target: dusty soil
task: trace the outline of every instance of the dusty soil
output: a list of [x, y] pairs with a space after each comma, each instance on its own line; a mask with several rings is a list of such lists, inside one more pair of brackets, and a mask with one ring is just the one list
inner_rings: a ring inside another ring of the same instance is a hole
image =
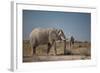
[[25, 57], [23, 58], [23, 62], [37, 62], [50, 61], [61, 61], [74, 60], [83, 60], [90, 59], [90, 56], [86, 56], [74, 55], [70, 55], [66, 56], [35, 56]]
[[[66, 50], [67, 54], [65, 54], [64, 45], [64, 43], [62, 42], [57, 42], [56, 47], [57, 47], [56, 51], [57, 49], [57, 55], [55, 55], [55, 52], [54, 47], [51, 48], [49, 53], [47, 56], [47, 45], [41, 45], [36, 48], [36, 53], [33, 57], [33, 50], [30, 46], [30, 44], [28, 40], [24, 40], [23, 43], [23, 62], [35, 62], [50, 61], [63, 61], [67, 60], [65, 61], [70, 60], [80, 60], [91, 59], [91, 46], [90, 42], [75, 42], [75, 44], [71, 47], [70, 48], [68, 41], [66, 44]], [[69, 53], [71, 54], [68, 54]]]

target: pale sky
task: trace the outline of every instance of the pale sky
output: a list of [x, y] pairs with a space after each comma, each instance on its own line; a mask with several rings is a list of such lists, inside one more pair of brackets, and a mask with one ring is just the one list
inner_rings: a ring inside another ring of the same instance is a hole
[[68, 12], [64, 12], [48, 11], [44, 11], [28, 10], [23, 10], [23, 39], [29, 39], [29, 35], [32, 30], [32, 29], [40, 27], [41, 28], [53, 28], [62, 29], [64, 32], [66, 36], [66, 38], [69, 34], [69, 32], [71, 36], [72, 34], [76, 40], [85, 41], [89, 41], [91, 40], [90, 36], [91, 38], [91, 14], [89, 13], [82, 13]]

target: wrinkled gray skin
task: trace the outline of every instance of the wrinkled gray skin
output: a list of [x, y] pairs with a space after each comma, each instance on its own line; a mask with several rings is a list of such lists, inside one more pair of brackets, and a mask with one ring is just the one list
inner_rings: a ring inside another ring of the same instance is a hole
[[56, 42], [55, 41], [61, 40], [65, 40], [66, 39], [64, 34], [62, 30], [61, 29], [49, 28], [36, 28], [32, 30], [32, 33], [31, 31], [29, 38], [30, 36], [30, 41], [31, 47], [33, 50], [33, 56], [36, 52], [36, 47], [39, 45], [47, 44], [48, 46], [47, 51], [47, 55], [49, 52], [51, 47], [54, 46], [55, 50], [55, 55], [56, 53]]

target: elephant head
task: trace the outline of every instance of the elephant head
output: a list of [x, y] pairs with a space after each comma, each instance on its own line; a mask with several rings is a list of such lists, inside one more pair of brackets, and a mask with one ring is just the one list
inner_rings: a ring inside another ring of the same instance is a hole
[[49, 40], [51, 41], [55, 40], [53, 41], [58, 41], [58, 40], [62, 41], [66, 40], [65, 34], [64, 33], [62, 29], [52, 29], [54, 30], [50, 30], [49, 33]]
[[65, 34], [64, 33], [62, 29], [59, 29], [58, 31], [58, 35], [60, 40], [66, 40]]

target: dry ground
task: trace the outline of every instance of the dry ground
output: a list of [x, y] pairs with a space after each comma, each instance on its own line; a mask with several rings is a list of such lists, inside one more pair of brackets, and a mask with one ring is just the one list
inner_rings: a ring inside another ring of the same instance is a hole
[[[64, 43], [62, 42], [57, 42], [56, 46], [57, 48], [57, 55], [55, 55], [54, 47], [51, 48], [50, 51], [49, 55], [47, 55], [47, 45], [39, 45], [36, 49], [36, 55], [33, 56], [32, 53], [33, 55], [32, 50], [32, 48], [31, 48], [28, 40], [24, 40], [23, 43], [23, 62], [32, 62], [47, 61], [54, 61], [69, 60], [81, 60], [90, 59], [91, 57], [91, 44], [88, 42], [75, 42], [75, 44], [71, 47], [70, 48], [68, 41], [66, 44], [66, 48], [64, 51]], [[65, 50], [65, 54], [64, 52]]]
[[74, 55], [66, 55], [68, 56], [62, 55], [64, 56], [36, 56], [24, 57], [23, 62], [38, 62], [51, 61], [60, 61], [73, 60], [83, 60], [90, 59], [90, 56], [86, 56]]

